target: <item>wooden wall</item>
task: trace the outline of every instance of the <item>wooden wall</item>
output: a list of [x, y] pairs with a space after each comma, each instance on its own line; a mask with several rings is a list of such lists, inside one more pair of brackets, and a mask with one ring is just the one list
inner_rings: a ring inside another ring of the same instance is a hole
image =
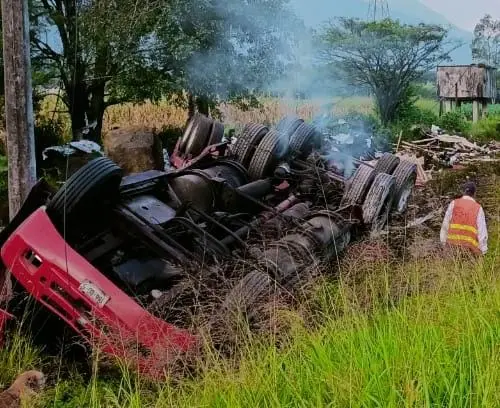
[[446, 66], [438, 67], [437, 72], [437, 79], [438, 95], [440, 98], [469, 100], [476, 99], [481, 99], [485, 98], [490, 99], [496, 98], [497, 94], [496, 85], [496, 70], [484, 66], [472, 65], [470, 66]]

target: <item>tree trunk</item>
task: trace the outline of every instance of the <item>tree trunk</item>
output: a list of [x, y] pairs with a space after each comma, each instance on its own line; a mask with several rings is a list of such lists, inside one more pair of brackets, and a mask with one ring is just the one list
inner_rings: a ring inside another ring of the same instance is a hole
[[103, 120], [104, 113], [106, 108], [105, 99], [105, 82], [99, 82], [92, 87], [92, 93], [90, 97], [90, 101], [89, 108], [87, 112], [87, 115], [89, 123], [95, 125], [90, 129], [88, 134], [86, 138], [95, 142], [100, 143], [102, 134]]
[[87, 87], [83, 84], [76, 85], [71, 89], [66, 90], [68, 96], [68, 104], [70, 112], [73, 140], [78, 140], [85, 139], [100, 143], [103, 123], [103, 118], [106, 106], [104, 98], [105, 92], [105, 82], [92, 86], [92, 88]]
[[88, 93], [86, 85], [82, 80], [77, 82], [68, 84], [66, 88], [67, 100], [71, 121], [72, 133], [72, 137], [73, 141], [82, 139], [82, 132], [86, 125], [86, 112], [88, 108]]
[[195, 97], [194, 97], [192, 93], [188, 93], [188, 120], [189, 120], [194, 116], [196, 109]]
[[396, 102], [383, 90], [377, 91], [375, 93], [376, 104], [380, 119], [383, 125], [386, 126], [394, 121], [397, 108], [397, 100]]

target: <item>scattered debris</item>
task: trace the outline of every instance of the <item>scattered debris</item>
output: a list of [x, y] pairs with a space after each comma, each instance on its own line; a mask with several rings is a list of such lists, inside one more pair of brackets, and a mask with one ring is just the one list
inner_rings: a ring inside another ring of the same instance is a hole
[[93, 154], [102, 155], [102, 150], [100, 145], [92, 141], [88, 140], [82, 140], [78, 141], [73, 141], [68, 143], [64, 145], [56, 146], [51, 146], [43, 150], [42, 154], [43, 160], [47, 160], [49, 158], [53, 155], [60, 155], [65, 157], [74, 155], [78, 155]]
[[479, 161], [496, 161], [500, 160], [497, 156], [500, 154], [500, 143], [496, 142], [492, 142], [482, 146], [468, 140], [464, 136], [453, 135], [442, 133], [440, 128], [433, 126], [430, 134], [428, 134], [422, 139], [411, 142], [405, 141], [401, 141], [399, 148], [406, 152], [410, 152], [419, 157], [423, 157], [427, 166], [431, 165], [449, 168], [459, 164], [466, 164]]
[[405, 228], [410, 228], [414, 227], [419, 226], [432, 219], [436, 217], [441, 215], [443, 211], [443, 207], [439, 209], [435, 210], [424, 216], [418, 218], [408, 223]]
[[420, 187], [424, 185], [432, 179], [432, 170], [424, 171], [424, 163], [425, 161], [423, 157], [417, 157], [416, 155], [407, 153], [396, 153], [396, 156], [400, 157], [400, 159], [404, 160], [409, 161], [417, 165], [417, 175], [416, 186]]

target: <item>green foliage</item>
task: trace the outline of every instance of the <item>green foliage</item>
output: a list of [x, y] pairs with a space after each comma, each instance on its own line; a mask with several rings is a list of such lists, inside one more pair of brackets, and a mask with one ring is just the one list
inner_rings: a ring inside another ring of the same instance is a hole
[[[196, 97], [203, 97], [211, 102], [234, 101], [255, 104], [257, 93], [270, 83], [278, 79], [283, 74], [291, 56], [296, 34], [300, 29], [302, 23], [289, 12], [283, 0], [258, 0], [250, 2], [237, 0], [218, 2], [182, 2], [173, 12], [182, 26], [183, 39], [182, 46], [185, 50], [182, 63], [183, 74], [180, 78], [183, 88]], [[172, 27], [162, 26], [157, 33], [163, 44], [172, 47]], [[160, 53], [157, 57], [162, 67], [169, 68], [173, 67], [172, 53]]]
[[4, 388], [4, 386], [8, 384], [19, 374], [23, 371], [31, 369], [36, 369], [40, 367], [41, 359], [38, 351], [28, 339], [20, 336], [18, 332], [12, 331], [0, 350], [0, 387]]
[[481, 120], [476, 123], [472, 124], [471, 133], [472, 137], [476, 140], [480, 142], [486, 142], [491, 140], [495, 140], [500, 141], [500, 114], [495, 115], [491, 115], [486, 118]]
[[431, 83], [427, 82], [428, 83], [419, 84], [415, 85], [415, 93], [419, 98], [428, 99], [436, 99], [437, 92], [437, 88], [435, 83]]
[[[472, 108], [472, 104], [470, 103], [466, 103], [468, 104], [462, 104], [461, 109], [462, 113], [466, 116], [467, 120], [472, 121], [473, 117]], [[488, 106], [487, 114], [488, 116], [495, 115], [500, 115], [500, 104], [491, 104], [489, 105]]]
[[447, 40], [447, 30], [440, 26], [420, 24], [414, 26], [401, 24], [400, 22], [387, 19], [381, 21], [369, 22], [342, 17], [325, 29], [320, 38], [323, 44], [322, 59], [335, 72], [350, 85], [368, 87], [372, 92], [376, 101], [377, 110], [384, 125], [397, 121], [399, 109], [405, 110], [408, 100], [409, 86], [441, 62], [449, 59], [449, 52], [454, 49], [453, 43]]
[[408, 140], [419, 139], [422, 135], [421, 130], [429, 129], [433, 124], [437, 124], [438, 120], [437, 114], [431, 109], [417, 105], [418, 96], [418, 88], [413, 85], [412, 84], [402, 96], [401, 102], [397, 110], [396, 118], [389, 126], [392, 141], [395, 142], [401, 133], [403, 140]]
[[471, 126], [463, 112], [459, 109], [446, 113], [442, 115], [439, 119], [436, 124], [445, 130], [449, 132], [460, 133], [464, 134], [470, 132]]
[[[286, 53], [291, 41], [290, 32], [297, 31], [298, 23], [288, 11], [283, 0], [276, 0], [204, 2], [185, 0], [143, 1], [138, 9], [136, 0], [78, 2], [75, 8], [70, 1], [67, 6], [59, 7], [59, 2], [33, 0], [38, 15], [33, 22], [33, 48], [49, 72], [56, 70], [64, 88], [64, 100], [70, 111], [74, 136], [88, 122], [97, 122], [95, 130], [91, 131], [90, 138], [98, 140], [106, 107], [123, 102], [157, 101], [164, 97], [175, 95], [185, 97], [187, 91], [197, 97], [204, 97], [210, 106], [221, 100], [255, 99], [255, 92], [282, 72]], [[56, 49], [44, 41], [47, 28], [52, 28], [58, 35], [63, 49]], [[293, 22], [295, 30], [288, 30]]]
[[60, 119], [50, 118], [45, 116], [39, 115], [36, 121], [35, 128], [35, 154], [38, 166], [42, 161], [42, 153], [45, 148], [58, 145], [64, 143], [64, 125]]

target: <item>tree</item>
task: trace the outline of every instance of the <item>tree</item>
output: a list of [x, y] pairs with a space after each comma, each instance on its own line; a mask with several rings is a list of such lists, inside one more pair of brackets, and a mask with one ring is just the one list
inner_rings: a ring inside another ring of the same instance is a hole
[[[111, 105], [132, 100], [148, 91], [152, 98], [158, 95], [158, 81], [167, 81], [157, 75], [148, 59], [148, 52], [155, 29], [159, 24], [168, 24], [169, 1], [165, 0], [144, 0], [140, 2], [132, 0], [32, 0], [37, 30], [33, 34], [33, 44], [39, 59], [46, 65], [55, 68], [64, 91], [63, 100], [68, 109], [71, 119], [73, 138], [80, 138], [82, 129], [88, 125], [92, 127], [86, 138], [98, 141], [101, 133], [104, 110]], [[133, 94], [125, 91], [127, 82], [133, 82], [136, 90], [140, 90]], [[51, 30], [55, 33], [56, 41], [48, 41], [46, 37]]]
[[496, 67], [500, 67], [500, 20], [494, 20], [491, 15], [485, 15], [476, 26], [474, 30], [474, 36], [472, 44], [472, 54], [474, 61]]
[[[73, 137], [78, 138], [88, 123], [95, 126], [86, 137], [98, 141], [100, 137], [104, 112], [107, 107], [114, 104], [133, 101], [155, 100], [172, 94], [183, 95], [187, 90], [202, 111], [207, 111], [211, 101], [247, 95], [279, 71], [282, 42], [277, 36], [284, 37], [284, 30], [275, 25], [284, 9], [284, 0], [257, 0], [250, 2], [246, 0], [144, 0], [140, 2], [136, 0], [32, 0], [37, 29], [33, 34], [34, 47], [43, 63], [56, 69], [64, 91], [64, 101], [71, 117]], [[55, 30], [58, 44], [46, 40], [46, 32]]]
[[[179, 55], [178, 49], [182, 49], [182, 88], [189, 92], [191, 99], [191, 110], [195, 107], [203, 113], [208, 113], [209, 108], [222, 101], [254, 102], [256, 94], [281, 77], [292, 61], [294, 53], [293, 48], [296, 44], [300, 33], [304, 32], [305, 27], [287, 7], [286, 2], [282, 0], [218, 0], [214, 1], [191, 1], [177, 6], [174, 20], [178, 23], [177, 27], [172, 25], [159, 27], [158, 36], [166, 51], [158, 53], [156, 57], [164, 69], [173, 69], [180, 59], [173, 61], [172, 55]], [[177, 38], [177, 50], [172, 42], [172, 38]]]
[[337, 75], [351, 85], [369, 88], [374, 96], [378, 113], [383, 124], [385, 125], [396, 120], [399, 111], [408, 100], [411, 91], [410, 87], [412, 83], [441, 62], [449, 59], [449, 53], [459, 45], [447, 39], [447, 30], [437, 25], [405, 25], [390, 19], [372, 22], [361, 21], [357, 19], [341, 18], [330, 24], [320, 36], [322, 61], [326, 63], [333, 75]]

